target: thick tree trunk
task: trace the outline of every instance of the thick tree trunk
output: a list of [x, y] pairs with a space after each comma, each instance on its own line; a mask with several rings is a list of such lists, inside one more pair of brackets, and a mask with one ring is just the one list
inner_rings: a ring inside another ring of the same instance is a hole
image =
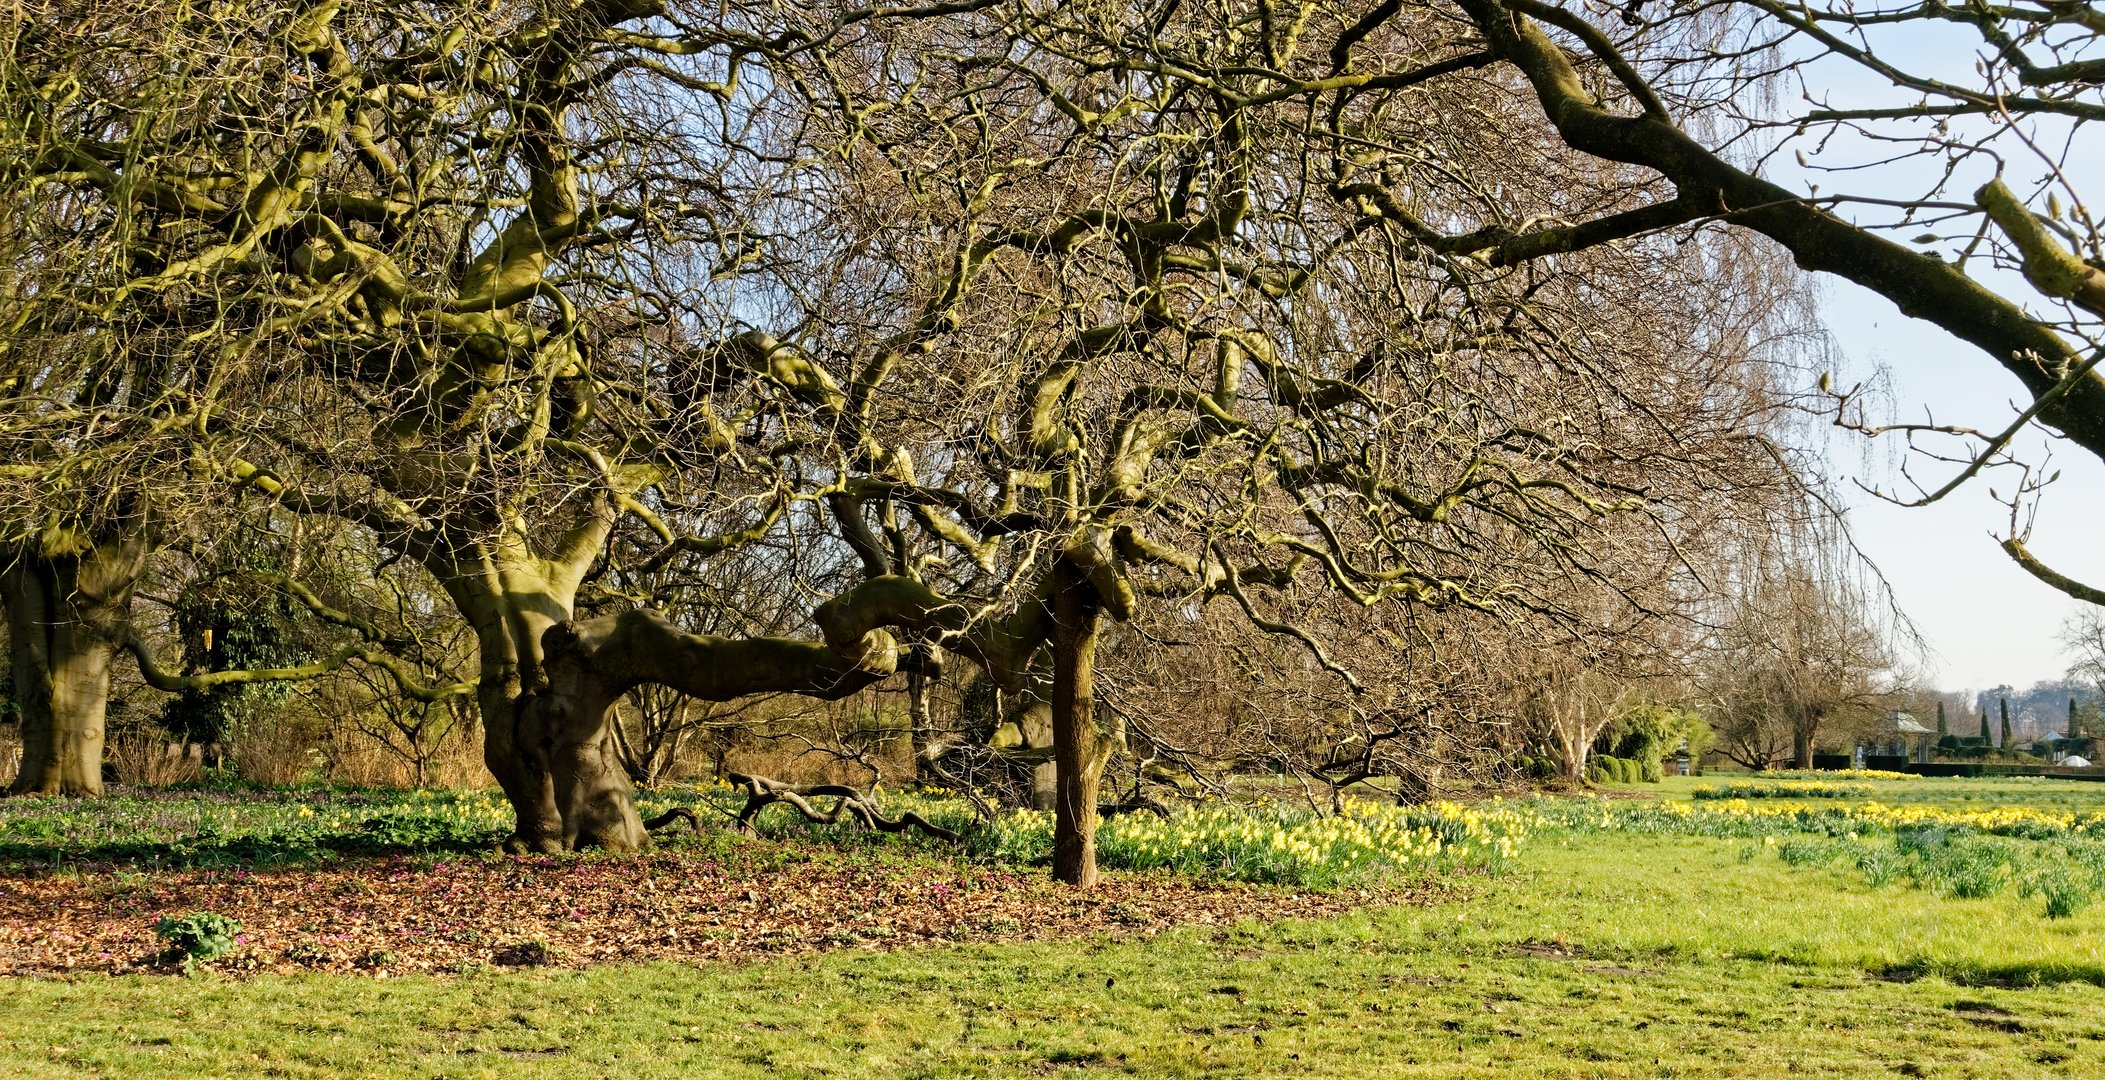
[[515, 830], [504, 846], [516, 852], [552, 852], [592, 847], [632, 850], [645, 843], [645, 831], [633, 805], [632, 788], [615, 741], [611, 701], [588, 719], [549, 710], [542, 640], [548, 628], [567, 620], [576, 591], [570, 575], [532, 559], [498, 554], [469, 563], [469, 572], [450, 572], [458, 563], [441, 564], [439, 576], [476, 633], [481, 666], [477, 699], [484, 730], [485, 763], [515, 811]]
[[[508, 849], [550, 851], [596, 846], [629, 850], [646, 841], [614, 732], [612, 708], [622, 693], [646, 683], [660, 684], [705, 701], [729, 701], [757, 693], [792, 693], [835, 701], [894, 674], [899, 666], [899, 645], [884, 628], [963, 629], [969, 612], [902, 578], [878, 578], [823, 605], [813, 615], [825, 633], [825, 643], [779, 638], [726, 639], [682, 632], [656, 613], [638, 609], [575, 623], [567, 618], [582, 570], [479, 549], [465, 559], [427, 561], [475, 629], [483, 658], [479, 699], [484, 721], [487, 764], [514, 807], [518, 823]], [[1040, 629], [1051, 620], [1043, 604], [1030, 603], [1010, 618], [960, 639], [957, 651], [1003, 677], [1013, 677], [1044, 638]], [[1094, 785], [1111, 746], [1102, 742], [1087, 770], [1092, 815]], [[1097, 604], [1091, 599], [1078, 642], [1093, 650]], [[1086, 685], [1081, 716], [1088, 717]]]
[[1821, 719], [1817, 714], [1793, 724], [1793, 752], [1794, 768], [1810, 770], [1813, 766], [1814, 750]]
[[132, 592], [148, 558], [144, 540], [128, 540], [95, 546], [82, 554], [49, 557], [32, 550], [15, 549], [0, 572], [0, 592], [5, 594], [14, 692], [22, 713], [24, 753], [10, 792], [92, 797], [102, 793], [102, 762], [110, 666], [125, 637]]
[[1562, 756], [1563, 760], [1564, 779], [1573, 786], [1583, 785], [1586, 780], [1589, 745], [1583, 744], [1574, 745], [1568, 740], [1564, 740]]
[[514, 703], [516, 717], [502, 750], [492, 752], [491, 768], [512, 767], [528, 805], [520, 819], [554, 822], [554, 841], [548, 827], [515, 838], [524, 846], [636, 848], [646, 840], [613, 732], [613, 707], [623, 693], [645, 683], [661, 684], [706, 701], [727, 701], [762, 692], [786, 692], [838, 700], [894, 673], [899, 653], [890, 636], [880, 633], [857, 639], [846, 657], [826, 645], [780, 638], [728, 639], [684, 633], [654, 612], [636, 610], [579, 623], [559, 622], [534, 644], [536, 688]]
[[1054, 670], [1052, 710], [1057, 771], [1053, 875], [1056, 880], [1083, 888], [1094, 887], [1098, 878], [1095, 838], [1102, 772], [1115, 746], [1097, 727], [1093, 699], [1094, 657], [1102, 606], [1083, 574], [1063, 561], [1055, 571], [1053, 646]]

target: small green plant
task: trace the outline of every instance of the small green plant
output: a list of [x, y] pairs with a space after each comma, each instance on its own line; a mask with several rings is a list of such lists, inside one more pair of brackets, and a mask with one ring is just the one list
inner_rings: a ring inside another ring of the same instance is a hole
[[2004, 852], [1977, 840], [1951, 841], [1924, 858], [1922, 872], [1931, 887], [1946, 895], [1963, 899], [1979, 899], [1994, 896], [2002, 892], [2012, 883], [2013, 871], [2009, 858]]
[[1792, 838], [1784, 841], [1777, 847], [1777, 854], [1782, 861], [1791, 866], [1801, 866], [1825, 861], [1832, 857], [1833, 849], [1825, 840]]
[[242, 926], [237, 920], [209, 911], [200, 911], [181, 917], [163, 916], [155, 926], [156, 935], [168, 945], [169, 952], [180, 958], [186, 966], [215, 960], [234, 950]]
[[558, 951], [542, 939], [530, 939], [506, 946], [498, 950], [492, 957], [492, 964], [501, 967], [541, 967], [553, 963], [558, 957]]
[[2046, 915], [2053, 920], [2072, 917], [2088, 907], [2096, 897], [2091, 884], [2059, 865], [2041, 869], [2027, 879], [2020, 891], [2025, 896], [2039, 895], [2044, 899]]
[[1864, 873], [1868, 884], [1874, 888], [1882, 888], [1893, 882], [1898, 876], [1903, 866], [1903, 860], [1894, 849], [1876, 847], [1863, 851], [1857, 858], [1858, 869]]
[[2088, 888], [2072, 879], [2058, 878], [2043, 883], [2042, 890], [2045, 900], [2047, 917], [2055, 919], [2068, 918], [2077, 914], [2090, 904], [2095, 897]]

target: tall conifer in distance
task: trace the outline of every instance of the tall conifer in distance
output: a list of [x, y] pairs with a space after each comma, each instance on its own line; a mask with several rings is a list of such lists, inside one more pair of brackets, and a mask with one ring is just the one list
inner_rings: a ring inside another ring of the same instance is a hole
[[2011, 745], [2012, 731], [2007, 698], [2000, 698], [1999, 705], [2001, 724], [2001, 746], [2007, 748]]
[[1984, 704], [1980, 711], [1980, 737], [1984, 744], [1992, 744], [1992, 735], [1987, 711]]
[[1949, 735], [1946, 704], [1940, 699], [1937, 703], [1937, 734], [1941, 738]]

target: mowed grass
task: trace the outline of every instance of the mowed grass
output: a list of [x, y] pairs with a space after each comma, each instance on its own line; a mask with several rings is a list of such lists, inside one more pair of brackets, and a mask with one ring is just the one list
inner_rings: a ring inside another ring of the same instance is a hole
[[1604, 790], [1686, 800], [1697, 790], [1719, 788], [1737, 784], [1757, 784], [1784, 787], [1824, 784], [1869, 790], [1867, 797], [1891, 806], [1933, 806], [1957, 809], [2018, 808], [2074, 814], [2105, 813], [2105, 781], [2076, 781], [2047, 778], [1915, 778], [1907, 780], [1859, 780], [1844, 772], [1817, 780], [1773, 777], [1762, 773], [1715, 773], [1698, 777], [1668, 776], [1659, 784], [1606, 785]]
[[2056, 921], [2010, 896], [1967, 901], [1896, 886], [1873, 888], [1858, 875], [1749, 853], [1747, 840], [1580, 831], [1543, 833], [1503, 875], [1459, 875], [1446, 901], [1316, 922], [1177, 930], [1153, 938], [844, 953], [746, 966], [645, 966], [402, 979], [135, 977], [0, 983], [0, 1075], [750, 1076], [1223, 1075], [1411, 1076], [2102, 1075], [2105, 1064], [2105, 905]]

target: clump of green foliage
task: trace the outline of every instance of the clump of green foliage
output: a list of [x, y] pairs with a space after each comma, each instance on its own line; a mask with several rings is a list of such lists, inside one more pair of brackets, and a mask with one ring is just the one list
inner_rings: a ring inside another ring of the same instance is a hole
[[1692, 760], [1699, 760], [1712, 741], [1713, 733], [1701, 716], [1694, 712], [1659, 703], [1645, 703], [1623, 712], [1610, 727], [1607, 737], [1612, 743], [1608, 748], [1612, 756], [1636, 763], [1640, 782], [1655, 783], [1663, 779], [1663, 763], [1666, 756], [1685, 751]]
[[233, 918], [208, 911], [199, 911], [181, 917], [163, 916], [155, 926], [155, 933], [168, 947], [168, 953], [188, 966], [210, 962], [234, 951], [242, 925]]
[[1700, 800], [1746, 799], [1856, 799], [1872, 797], [1873, 789], [1864, 786], [1839, 784], [1814, 781], [1779, 783], [1729, 783], [1715, 787], [1699, 788], [1691, 792], [1691, 797]]
[[[1587, 775], [1590, 782], [1597, 783], [1619, 783], [1623, 784], [1647, 782], [1642, 762], [1609, 754], [1595, 754], [1588, 760]], [[1648, 779], [1653, 782], [1658, 781], [1658, 776], [1654, 775]]]
[[1962, 899], [1979, 899], [1998, 895], [2010, 886], [2016, 877], [2012, 852], [1999, 845], [1978, 838], [1960, 837], [1923, 851], [1914, 873], [1916, 877], [1934, 892]]

